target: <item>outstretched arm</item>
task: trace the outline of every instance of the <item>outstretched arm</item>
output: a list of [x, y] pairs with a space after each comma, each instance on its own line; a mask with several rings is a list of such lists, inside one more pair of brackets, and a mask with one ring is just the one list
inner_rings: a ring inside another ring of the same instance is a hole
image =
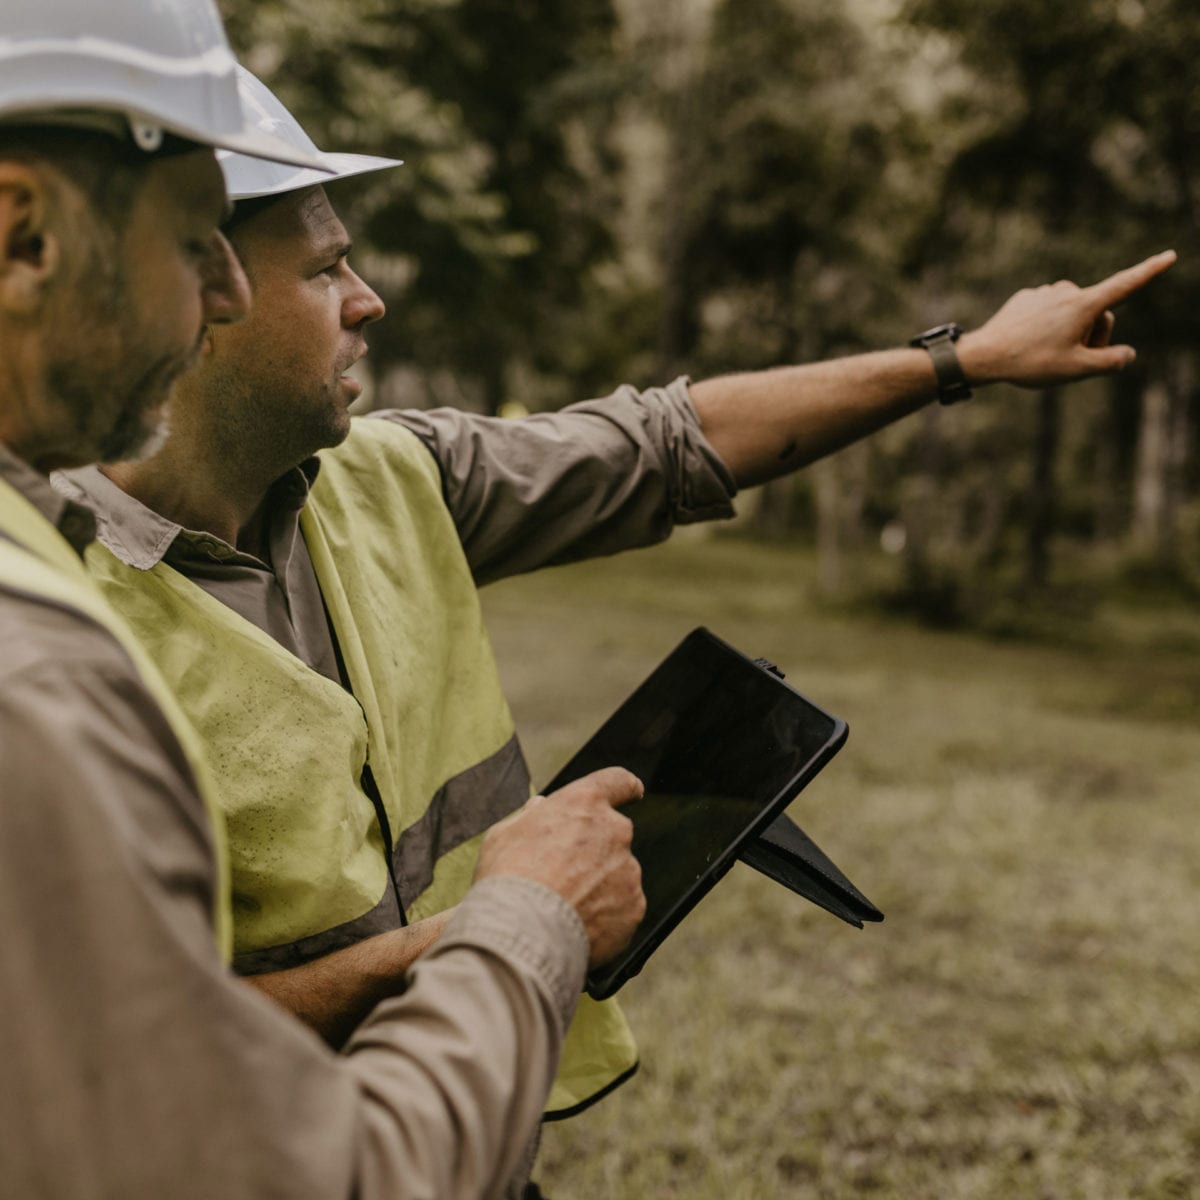
[[[799, 366], [725, 376], [693, 384], [689, 392], [705, 435], [741, 487], [751, 486], [804, 466], [922, 407], [937, 394], [932, 359], [924, 349], [905, 348]], [[1044, 387], [1120, 370], [1136, 357], [1131, 346], [1109, 344], [1115, 320], [1111, 309], [1173, 264], [1176, 253], [1168, 250], [1085, 289], [1065, 281], [1016, 293], [979, 329], [963, 334], [955, 347], [968, 382], [973, 388], [1003, 381], [1025, 387]]]

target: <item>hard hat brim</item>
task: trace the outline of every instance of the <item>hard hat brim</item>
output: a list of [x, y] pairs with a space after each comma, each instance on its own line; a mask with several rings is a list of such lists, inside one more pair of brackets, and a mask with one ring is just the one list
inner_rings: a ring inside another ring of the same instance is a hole
[[[320, 153], [316, 169], [312, 169], [307, 163], [297, 164], [302, 168], [287, 174], [281, 173], [269, 182], [263, 180], [261, 186], [239, 188], [237, 180], [237, 165], [228, 156], [220, 156], [226, 175], [229, 198], [234, 202], [282, 194], [355, 176], [400, 166], [404, 161], [382, 157], [348, 153]], [[251, 157], [262, 158], [263, 154], [255, 154]]]
[[210, 134], [197, 136], [207, 144], [254, 158], [262, 159], [301, 168], [318, 176], [317, 182], [328, 179], [336, 169], [326, 164], [326, 160], [334, 156], [307, 153], [282, 139], [255, 129], [248, 129], [240, 133], [226, 134], [215, 137]]

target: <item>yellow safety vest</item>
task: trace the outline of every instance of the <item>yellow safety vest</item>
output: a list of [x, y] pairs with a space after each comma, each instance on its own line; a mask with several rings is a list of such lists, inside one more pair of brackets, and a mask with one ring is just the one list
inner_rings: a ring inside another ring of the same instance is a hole
[[102, 595], [73, 548], [50, 522], [17, 490], [0, 480], [0, 554], [0, 587], [68, 609], [93, 622], [110, 635], [127, 655], [144, 686], [161, 709], [188, 760], [210, 818], [215, 865], [213, 912], [215, 937], [221, 953], [228, 960], [232, 944], [227, 863], [221, 809], [214, 801], [211, 779], [205, 766], [202, 747], [182, 711], [141, 644]]
[[[437, 464], [415, 435], [389, 422], [359, 419], [345, 444], [324, 454], [301, 524], [353, 694], [308, 666], [268, 635], [162, 561], [147, 572], [128, 567], [99, 545], [88, 554], [91, 568], [160, 667], [202, 738], [225, 805], [231, 865], [235, 966], [249, 973], [294, 965], [452, 906], [466, 895], [484, 830], [528, 799], [529, 778], [498, 676], [469, 566], [443, 497]], [[547, 1112], [567, 1115], [609, 1089], [637, 1067], [636, 1045], [619, 1008], [582, 997]]]

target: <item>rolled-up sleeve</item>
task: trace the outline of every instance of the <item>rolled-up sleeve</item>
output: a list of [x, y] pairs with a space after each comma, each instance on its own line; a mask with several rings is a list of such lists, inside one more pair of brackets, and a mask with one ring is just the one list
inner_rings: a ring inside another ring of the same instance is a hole
[[481, 584], [530, 570], [652, 544], [665, 539], [676, 525], [732, 517], [736, 488], [732, 476], [703, 435], [688, 393], [687, 379], [680, 378], [668, 386], [640, 391], [627, 385], [607, 397], [516, 420], [479, 416], [454, 409], [378, 411], [372, 417], [401, 423], [422, 440], [439, 463], [446, 498], [476, 580]]
[[230, 975], [217, 956], [211, 925], [212, 853], [190, 770], [170, 731], [120, 651], [104, 633], [64, 612], [0, 597], [0, 909], [6, 921], [0, 962], [0, 1062], [0, 1176], [4, 1195], [170, 1197], [174, 1200], [401, 1200], [405, 1197], [501, 1197], [523, 1169], [586, 969], [587, 943], [578, 916], [557, 894], [529, 880], [496, 877], [472, 888], [440, 942], [412, 974], [407, 993], [380, 1006], [338, 1056], [273, 1003]]
[[[559, 1050], [580, 992], [588, 946], [578, 916], [559, 896], [538, 884], [513, 877], [489, 879], [475, 885], [436, 945], [411, 972], [412, 984], [404, 997], [380, 1005], [349, 1042], [346, 1054], [362, 1095], [359, 1163], [360, 1197], [406, 1196], [406, 1180], [428, 1181], [428, 1196], [501, 1196], [524, 1181], [530, 1143], [555, 1074]], [[481, 1017], [503, 1011], [505, 1021]], [[546, 1027], [554, 1031], [552, 1038], [537, 1035]], [[491, 960], [482, 971], [480, 956]], [[574, 950], [564, 959], [563, 946]]]

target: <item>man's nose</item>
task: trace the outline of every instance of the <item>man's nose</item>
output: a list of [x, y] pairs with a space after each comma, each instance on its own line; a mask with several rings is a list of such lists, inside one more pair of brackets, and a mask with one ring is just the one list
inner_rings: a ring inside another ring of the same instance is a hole
[[251, 292], [249, 283], [243, 268], [227, 238], [220, 231], [214, 231], [211, 251], [206, 261], [202, 285], [205, 324], [231, 323], [242, 319], [251, 308]]
[[356, 329], [382, 318], [386, 311], [386, 306], [380, 297], [356, 274], [352, 272], [354, 285], [352, 293], [347, 299], [343, 308], [343, 321], [346, 328]]

